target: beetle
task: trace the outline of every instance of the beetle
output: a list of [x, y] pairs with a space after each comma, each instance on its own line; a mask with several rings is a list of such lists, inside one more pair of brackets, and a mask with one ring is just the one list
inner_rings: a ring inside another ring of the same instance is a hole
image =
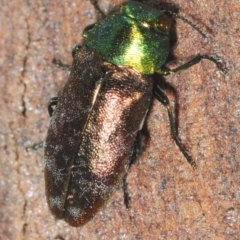
[[[164, 66], [169, 53], [169, 32], [171, 24], [171, 16], [183, 19], [202, 34], [201, 30], [184, 18], [173, 12], [164, 10], [160, 11], [139, 2], [131, 1], [122, 5], [119, 10], [98, 22], [85, 28], [83, 33], [84, 41], [82, 46], [77, 45], [73, 50], [73, 60], [69, 79], [59, 96], [51, 99], [48, 108], [51, 118], [45, 145], [45, 167], [44, 171], [47, 202], [52, 213], [56, 218], [64, 220], [73, 226], [82, 226], [90, 220], [106, 202], [119, 186], [123, 186], [126, 205], [128, 205], [126, 187], [126, 175], [129, 168], [136, 160], [139, 154], [141, 146], [141, 131], [153, 95], [166, 107], [169, 117], [172, 137], [179, 148], [192, 167], [197, 166], [177, 136], [173, 113], [170, 107], [168, 98], [158, 83], [154, 81], [152, 75], [156, 73], [166, 75], [186, 69], [197, 63], [202, 59], [207, 59], [215, 63], [221, 71], [226, 72], [221, 59], [213, 55], [198, 55], [186, 63], [175, 69], [169, 69]], [[97, 2], [92, 0], [93, 4], [98, 12], [102, 13]], [[53, 105], [57, 105], [53, 111]]]

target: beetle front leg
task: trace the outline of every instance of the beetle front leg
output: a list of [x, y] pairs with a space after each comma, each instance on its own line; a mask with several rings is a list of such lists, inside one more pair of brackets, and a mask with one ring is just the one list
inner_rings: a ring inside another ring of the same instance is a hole
[[198, 63], [203, 59], [206, 59], [215, 63], [218, 69], [224, 73], [225, 74], [229, 73], [228, 72], [228, 68], [227, 70], [225, 63], [224, 63], [221, 58], [216, 55], [201, 55], [199, 54], [194, 57], [194, 58], [178, 67], [173, 69], [163, 68], [156, 72], [162, 75], [169, 75], [169, 74], [178, 72], [189, 68], [194, 65]]
[[166, 95], [158, 84], [155, 84], [153, 91], [154, 94], [157, 99], [167, 108], [170, 125], [172, 138], [173, 138], [175, 142], [189, 163], [192, 167], [195, 167], [196, 165], [195, 161], [192, 159], [191, 155], [189, 155], [184, 146], [181, 142], [177, 135], [177, 131], [175, 122], [173, 112], [170, 106], [168, 97]]

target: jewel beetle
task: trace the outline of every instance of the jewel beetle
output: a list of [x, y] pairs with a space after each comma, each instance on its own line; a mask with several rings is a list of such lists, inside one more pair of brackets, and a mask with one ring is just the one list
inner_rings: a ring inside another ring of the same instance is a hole
[[[213, 55], [198, 55], [186, 63], [175, 69], [169, 69], [164, 66], [169, 53], [169, 33], [172, 17], [181, 18], [202, 34], [201, 30], [196, 27], [193, 23], [173, 12], [164, 10], [158, 10], [136, 1], [131, 1], [122, 5], [119, 10], [96, 23], [86, 27], [83, 33], [84, 43], [80, 46], [76, 46], [73, 50], [73, 60], [69, 79], [59, 96], [51, 99], [48, 108], [51, 118], [45, 145], [45, 181], [47, 201], [51, 212], [56, 218], [64, 220], [73, 226], [82, 226], [90, 220], [106, 202], [119, 186], [123, 186], [125, 196], [127, 196], [125, 179], [128, 170], [139, 154], [141, 143], [141, 130], [153, 95], [167, 108], [170, 123], [171, 132], [173, 139], [189, 163], [194, 167], [195, 163], [177, 136], [173, 113], [170, 107], [168, 98], [157, 82], [152, 77], [154, 73], [165, 75], [186, 69], [197, 63], [202, 59], [207, 59], [215, 63], [221, 71], [226, 72], [221, 59]], [[92, 0], [93, 4], [98, 12], [101, 13], [98, 3]]]

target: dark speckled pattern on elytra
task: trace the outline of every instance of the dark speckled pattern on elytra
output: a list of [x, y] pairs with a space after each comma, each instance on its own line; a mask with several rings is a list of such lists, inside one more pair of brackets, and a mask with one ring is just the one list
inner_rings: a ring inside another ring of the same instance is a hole
[[51, 212], [58, 218], [63, 218], [73, 226], [79, 226], [90, 220], [120, 184], [127, 170], [132, 147], [137, 134], [148, 109], [152, 92], [152, 80], [129, 67], [118, 67], [109, 63], [105, 63], [99, 54], [84, 48], [75, 56], [69, 81], [64, 88], [59, 97], [57, 106], [52, 117], [46, 141], [45, 152], [45, 167], [46, 193]]

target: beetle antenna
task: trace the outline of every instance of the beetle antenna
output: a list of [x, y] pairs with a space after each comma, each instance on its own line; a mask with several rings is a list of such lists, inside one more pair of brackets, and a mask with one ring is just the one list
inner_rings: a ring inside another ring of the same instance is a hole
[[207, 38], [207, 35], [198, 27], [191, 21], [182, 16], [178, 14], [168, 10], [164, 10], [163, 12], [165, 12], [169, 14], [175, 18], [178, 18], [182, 20], [191, 26], [197, 31], [200, 33], [198, 34], [201, 34], [203, 38]]

